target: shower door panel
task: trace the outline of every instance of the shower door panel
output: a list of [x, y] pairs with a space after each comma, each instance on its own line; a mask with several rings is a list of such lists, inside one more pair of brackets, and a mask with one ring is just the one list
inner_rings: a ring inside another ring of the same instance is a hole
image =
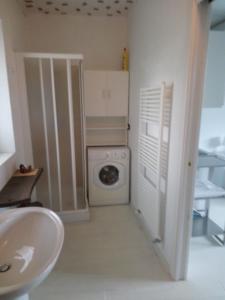
[[85, 160], [85, 154], [83, 150], [84, 148], [84, 140], [83, 121], [83, 117], [84, 113], [80, 99], [82, 99], [82, 94], [81, 96], [82, 91], [81, 72], [81, 65], [73, 63], [72, 66], [72, 80], [73, 102], [73, 109], [75, 121], [74, 136], [75, 141], [81, 141], [82, 145], [76, 142], [75, 144], [76, 162], [76, 175], [77, 197], [77, 205], [79, 210], [85, 208], [85, 202], [80, 200], [85, 198], [85, 173], [83, 168]]
[[54, 73], [55, 89], [55, 93], [57, 113], [58, 132], [59, 138], [59, 154], [61, 178], [62, 194], [62, 210], [70, 210], [74, 208], [73, 193], [72, 171], [71, 158], [70, 131], [69, 122], [68, 92], [67, 85], [67, 75], [66, 60], [54, 60]]
[[53, 210], [58, 211], [60, 210], [59, 199], [58, 185], [57, 170], [57, 164], [56, 143], [54, 131], [54, 124], [53, 103], [51, 77], [51, 67], [49, 59], [42, 59], [43, 79], [43, 87], [44, 97], [43, 106], [45, 106], [46, 114], [46, 131], [47, 139], [45, 144], [46, 154], [46, 159], [49, 158], [49, 169], [48, 167], [45, 169], [48, 174], [49, 196], [50, 202], [50, 206]]
[[61, 58], [56, 55], [36, 54], [29, 54], [24, 56], [24, 60], [25, 76], [29, 113], [33, 158], [35, 167], [44, 167], [44, 172], [37, 187], [37, 199], [47, 207], [60, 212], [86, 208], [85, 189], [85, 177], [83, 129], [83, 105], [82, 100], [81, 63], [79, 59], [72, 59], [66, 55]]
[[[25, 69], [27, 92], [29, 113], [30, 125], [32, 146], [33, 150], [33, 155], [34, 165], [37, 167], [42, 167], [45, 169], [47, 168], [47, 164], [45, 152], [44, 128], [43, 123], [43, 115], [41, 101], [41, 84], [40, 79], [39, 64], [38, 60], [30, 58], [25, 58]], [[39, 181], [38, 186], [36, 189], [37, 195], [37, 199], [41, 201], [45, 206], [49, 207], [50, 205], [49, 201], [48, 186], [48, 181], [46, 172], [44, 172]]]

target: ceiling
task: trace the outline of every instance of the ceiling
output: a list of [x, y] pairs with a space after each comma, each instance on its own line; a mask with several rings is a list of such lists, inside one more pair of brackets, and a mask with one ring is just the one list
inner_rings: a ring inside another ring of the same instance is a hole
[[99, 16], [127, 16], [130, 7], [136, 0], [48, 0], [18, 0], [25, 14], [36, 13], [46, 14], [63, 15], [76, 15]]
[[225, 0], [214, 0], [216, 1], [212, 2], [212, 18], [211, 23], [212, 21], [212, 27], [213, 27], [218, 24], [224, 21], [225, 21]]

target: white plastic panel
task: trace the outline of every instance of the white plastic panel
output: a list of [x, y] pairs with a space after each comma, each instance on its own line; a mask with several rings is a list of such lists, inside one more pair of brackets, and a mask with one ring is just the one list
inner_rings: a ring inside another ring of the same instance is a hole
[[82, 85], [80, 75], [81, 65], [80, 60], [74, 60], [73, 56], [67, 55], [58, 57], [51, 54], [47, 57], [39, 55], [32, 54], [24, 56], [25, 76], [28, 100], [33, 153], [35, 167], [44, 167], [44, 172], [37, 187], [37, 194], [38, 200], [48, 207], [56, 211], [71, 211], [75, 209], [82, 209], [86, 206], [84, 186], [85, 185], [84, 178], [85, 171], [84, 158], [84, 144], [83, 140], [84, 132], [82, 117], [83, 112], [82, 95]]

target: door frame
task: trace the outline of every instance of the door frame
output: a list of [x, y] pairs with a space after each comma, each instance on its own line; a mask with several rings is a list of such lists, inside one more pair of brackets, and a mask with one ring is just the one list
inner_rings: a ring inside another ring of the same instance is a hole
[[203, 97], [203, 91], [208, 41], [210, 26], [210, 16], [211, 10], [210, 1], [202, 1], [194, 0], [192, 16], [192, 25], [191, 34], [192, 38], [189, 59], [189, 71], [187, 85], [187, 98], [185, 122], [184, 141], [184, 149], [182, 159], [182, 173], [183, 175], [180, 188], [180, 197], [178, 228], [177, 239], [177, 258], [175, 276], [175, 280], [183, 280], [187, 279], [188, 272], [189, 252], [192, 227], [192, 211], [194, 195], [194, 185], [196, 173], [198, 153], [198, 148]]

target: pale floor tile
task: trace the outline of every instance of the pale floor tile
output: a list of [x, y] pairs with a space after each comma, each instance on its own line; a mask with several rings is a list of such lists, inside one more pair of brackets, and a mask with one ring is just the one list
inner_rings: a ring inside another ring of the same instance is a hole
[[73, 300], [175, 300], [220, 300], [225, 299], [225, 290], [222, 283], [217, 280], [213, 280], [209, 285], [209, 281], [199, 280], [200, 273], [196, 272], [194, 277], [187, 282], [173, 282], [163, 269], [160, 264], [133, 213], [129, 206], [117, 206], [113, 207], [91, 208], [91, 221], [86, 223], [78, 224], [69, 224], [65, 226], [65, 243], [59, 260], [54, 270], [43, 284], [34, 290], [31, 295], [31, 300]]
[[[195, 280], [201, 283], [208, 282], [211, 286], [222, 285], [225, 289], [225, 247], [222, 247], [217, 244], [210, 241], [204, 237], [196, 237], [191, 239], [190, 255], [189, 272], [188, 276], [191, 280]], [[225, 225], [225, 199], [220, 199], [215, 199], [210, 202], [210, 218], [223, 229]]]
[[193, 280], [200, 278], [201, 281], [205, 281], [210, 280], [215, 281], [224, 285], [225, 287], [225, 248], [211, 242], [204, 237], [198, 237], [196, 238], [192, 238], [191, 243], [190, 259], [189, 270], [189, 278]]

